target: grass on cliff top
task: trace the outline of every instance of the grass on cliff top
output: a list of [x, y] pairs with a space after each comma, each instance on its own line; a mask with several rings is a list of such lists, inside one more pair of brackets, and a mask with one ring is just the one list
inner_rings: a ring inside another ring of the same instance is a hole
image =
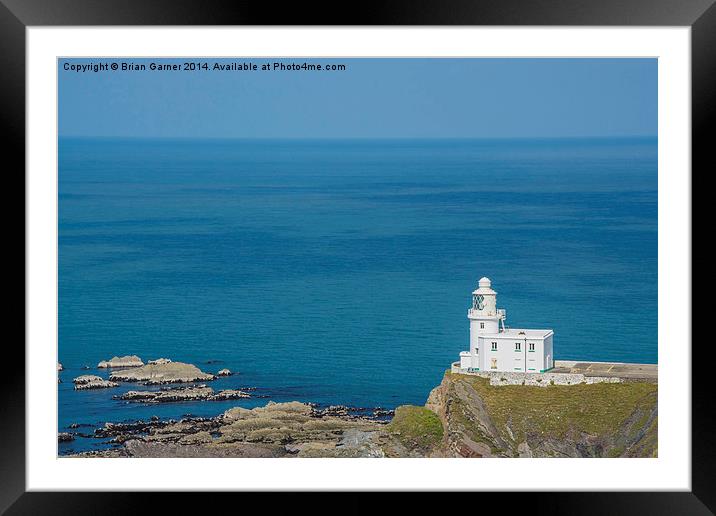
[[654, 383], [639, 382], [631, 383], [606, 383], [567, 385], [550, 385], [543, 387], [518, 385], [490, 386], [488, 378], [448, 373], [453, 381], [466, 382], [476, 391], [483, 400], [492, 419], [500, 428], [508, 424], [518, 438], [537, 432], [544, 435], [562, 438], [571, 430], [592, 434], [605, 435], [617, 433], [620, 427], [637, 409], [647, 412], [657, 403], [658, 385]]
[[438, 416], [433, 412], [423, 407], [408, 405], [398, 407], [391, 422], [387, 427], [388, 431], [396, 435], [403, 444], [409, 447], [417, 446], [424, 449], [431, 448], [440, 442], [443, 436], [443, 426]]

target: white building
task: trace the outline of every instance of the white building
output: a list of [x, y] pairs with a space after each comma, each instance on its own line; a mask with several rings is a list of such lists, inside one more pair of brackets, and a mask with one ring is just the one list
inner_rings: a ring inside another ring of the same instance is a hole
[[496, 308], [496, 293], [491, 287], [491, 281], [484, 276], [479, 282], [478, 287], [472, 294], [472, 305], [468, 312], [468, 318], [470, 322], [470, 350], [460, 352], [460, 370], [475, 371], [542, 373], [554, 367], [553, 338], [553, 331], [549, 329], [513, 329], [505, 326], [506, 310]]

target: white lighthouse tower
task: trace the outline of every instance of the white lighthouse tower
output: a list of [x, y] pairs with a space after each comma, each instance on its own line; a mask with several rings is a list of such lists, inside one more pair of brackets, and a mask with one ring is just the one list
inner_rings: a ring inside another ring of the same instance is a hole
[[479, 337], [488, 334], [495, 334], [501, 332], [500, 324], [504, 330], [504, 321], [506, 314], [505, 310], [498, 310], [496, 306], [496, 293], [491, 287], [491, 281], [486, 277], [482, 277], [478, 283], [478, 288], [472, 292], [472, 304], [468, 311], [468, 318], [470, 322], [470, 343], [471, 351], [478, 348]]
[[541, 373], [554, 367], [553, 340], [553, 331], [549, 329], [540, 330], [528, 329], [512, 329], [505, 326], [506, 313], [505, 309], [498, 309], [496, 303], [496, 293], [491, 287], [491, 281], [484, 277], [479, 280], [477, 289], [472, 292], [472, 303], [467, 314], [470, 324], [470, 350], [460, 352], [459, 369], [466, 372], [479, 371]]

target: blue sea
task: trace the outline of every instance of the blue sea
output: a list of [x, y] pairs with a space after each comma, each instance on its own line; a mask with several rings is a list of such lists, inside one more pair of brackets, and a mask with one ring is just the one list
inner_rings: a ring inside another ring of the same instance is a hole
[[[110, 421], [216, 415], [233, 406], [253, 406], [288, 400], [367, 407], [421, 404], [468, 343], [467, 307], [479, 277], [490, 277], [510, 327], [554, 328], [555, 358], [657, 363], [657, 143], [655, 139], [473, 140], [156, 140], [60, 139], [59, 148], [59, 361], [64, 365], [59, 388], [59, 432], [76, 422], [84, 432]], [[111, 398], [131, 387], [91, 391], [73, 391], [72, 377], [92, 373], [100, 360], [128, 354], [193, 363], [209, 373], [225, 367], [239, 374], [210, 383], [214, 389], [256, 387], [257, 399], [151, 405], [125, 403]], [[60, 446], [60, 453], [105, 447], [99, 439], [80, 439]]]

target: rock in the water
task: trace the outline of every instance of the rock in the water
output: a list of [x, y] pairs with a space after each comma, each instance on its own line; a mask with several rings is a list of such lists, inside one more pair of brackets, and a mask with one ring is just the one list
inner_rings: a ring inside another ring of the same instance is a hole
[[159, 421], [160, 420], [145, 422], [140, 420], [129, 423], [117, 423], [107, 422], [103, 427], [95, 429], [93, 435], [98, 438], [119, 437], [123, 442], [128, 437], [133, 435], [146, 433], [151, 430], [164, 427], [175, 423], [175, 420]]
[[156, 365], [170, 363], [171, 361], [171, 359], [165, 358], [159, 358], [157, 359], [148, 361], [148, 364], [154, 364]]
[[250, 398], [252, 396], [250, 394], [244, 391], [238, 390], [226, 389], [228, 390], [222, 390], [210, 397], [210, 401], [221, 401], [226, 400], [246, 398]]
[[180, 362], [170, 362], [159, 364], [149, 364], [136, 368], [125, 370], [112, 372], [110, 380], [116, 381], [139, 382], [144, 382], [148, 385], [152, 385], [174, 383], [183, 383], [214, 380], [215, 376], [202, 371], [194, 365]]
[[232, 373], [229, 369], [225, 368], [226, 369], [221, 369], [221, 370], [217, 372], [217, 376], [231, 376], [232, 374]]
[[143, 361], [137, 356], [133, 355], [129, 356], [118, 357], [116, 356], [109, 360], [99, 362], [97, 366], [99, 368], [112, 368], [135, 367], [140, 367], [144, 365]]
[[57, 365], [57, 370], [58, 372], [63, 370], [63, 366], [62, 364], [58, 362]]
[[196, 387], [191, 387], [174, 389], [159, 391], [129, 391], [116, 398], [128, 401], [159, 402], [188, 401], [193, 401], [205, 399], [213, 393], [213, 389], [205, 386], [200, 386]]
[[344, 417], [349, 415], [349, 408], [344, 405], [332, 405], [325, 408], [322, 412], [323, 414], [331, 416]]
[[74, 436], [72, 434], [64, 432], [59, 432], [57, 438], [59, 443], [60, 442], [69, 442], [74, 440]]
[[90, 383], [90, 382], [104, 380], [100, 377], [95, 375], [81, 375], [81, 376], [74, 378], [73, 381], [74, 384], [79, 385]]
[[193, 387], [187, 387], [168, 389], [157, 391], [130, 391], [114, 398], [129, 401], [135, 401], [142, 402], [159, 403], [183, 401], [221, 401], [234, 399], [249, 398], [250, 394], [237, 390], [223, 390], [215, 393], [213, 389], [204, 385]]
[[73, 380], [75, 390], [84, 390], [106, 388], [117, 387], [118, 385], [116, 382], [108, 381], [98, 376], [94, 375], [81, 375]]

